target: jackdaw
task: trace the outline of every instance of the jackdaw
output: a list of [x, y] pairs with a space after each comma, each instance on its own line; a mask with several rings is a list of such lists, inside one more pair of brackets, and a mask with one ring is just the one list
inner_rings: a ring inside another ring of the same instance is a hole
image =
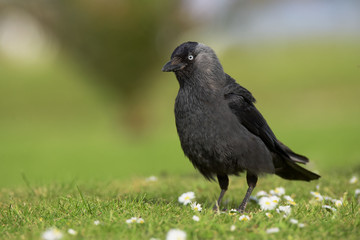
[[221, 190], [220, 195], [214, 207], [216, 211], [228, 187], [229, 182], [228, 175], [237, 175], [245, 170], [248, 187], [245, 197], [237, 210], [243, 213], [251, 194], [256, 185], [259, 175], [264, 173], [275, 174], [285, 179], [309, 181], [318, 179], [320, 176], [296, 164], [297, 163], [306, 164], [309, 160], [304, 156], [297, 154], [278, 140], [262, 115], [254, 105], [255, 99], [248, 90], [236, 83], [234, 79], [224, 72], [222, 66], [213, 50], [204, 44], [196, 42], [185, 42], [176, 48], [171, 56], [171, 60], [164, 65], [162, 72], [174, 72], [179, 83], [180, 87], [175, 103], [175, 113], [176, 125], [182, 148], [185, 154], [205, 178], [212, 180], [217, 177]]

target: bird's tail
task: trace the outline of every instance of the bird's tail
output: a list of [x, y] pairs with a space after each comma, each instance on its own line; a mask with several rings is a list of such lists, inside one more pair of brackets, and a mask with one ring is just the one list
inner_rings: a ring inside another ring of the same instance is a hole
[[275, 169], [275, 174], [285, 179], [292, 180], [296, 180], [311, 181], [320, 178], [320, 175], [319, 175], [308, 170], [298, 165], [291, 160], [290, 159], [286, 159], [281, 167]]
[[309, 162], [309, 159], [305, 156], [298, 154], [294, 152], [288, 147], [280, 141], [278, 139], [277, 143], [278, 143], [280, 148], [288, 155], [288, 157], [295, 162], [305, 164]]

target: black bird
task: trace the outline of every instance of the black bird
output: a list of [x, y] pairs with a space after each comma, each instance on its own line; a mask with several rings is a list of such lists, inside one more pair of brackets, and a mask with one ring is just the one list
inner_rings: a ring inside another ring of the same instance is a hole
[[248, 90], [236, 83], [234, 79], [225, 73], [214, 51], [206, 45], [196, 42], [185, 42], [176, 48], [171, 56], [171, 60], [162, 67], [163, 72], [174, 72], [179, 83], [180, 87], [175, 103], [175, 111], [176, 125], [182, 148], [185, 154], [190, 160], [196, 169], [200, 171], [205, 178], [213, 181], [216, 175], [222, 191], [214, 208], [217, 209], [228, 187], [229, 182], [228, 175], [237, 175], [242, 172], [246, 171], [248, 189], [238, 211], [244, 212], [250, 196], [256, 185], [259, 175], [265, 173], [275, 174], [285, 179], [309, 181], [318, 179], [320, 176], [301, 167], [295, 163], [306, 164], [309, 160], [304, 156], [295, 153], [277, 139], [264, 118], [254, 105], [255, 99]]

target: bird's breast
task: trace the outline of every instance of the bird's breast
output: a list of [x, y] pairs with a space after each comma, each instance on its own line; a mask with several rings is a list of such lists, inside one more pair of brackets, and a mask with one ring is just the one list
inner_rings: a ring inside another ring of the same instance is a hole
[[175, 104], [175, 113], [176, 125], [182, 148], [185, 153], [197, 168], [201, 165], [214, 164], [215, 161], [221, 162], [222, 153], [229, 151], [229, 146], [233, 142], [225, 141], [236, 129], [239, 124], [235, 117], [233, 117], [228, 110], [226, 104], [219, 99], [209, 99], [203, 100], [198, 98], [197, 96], [186, 94], [179, 92]]

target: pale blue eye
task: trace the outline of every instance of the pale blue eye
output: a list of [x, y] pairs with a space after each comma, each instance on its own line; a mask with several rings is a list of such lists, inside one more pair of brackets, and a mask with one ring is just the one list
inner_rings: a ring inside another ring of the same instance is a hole
[[189, 55], [188, 58], [189, 60], [193, 60], [194, 56], [193, 58], [193, 55]]

